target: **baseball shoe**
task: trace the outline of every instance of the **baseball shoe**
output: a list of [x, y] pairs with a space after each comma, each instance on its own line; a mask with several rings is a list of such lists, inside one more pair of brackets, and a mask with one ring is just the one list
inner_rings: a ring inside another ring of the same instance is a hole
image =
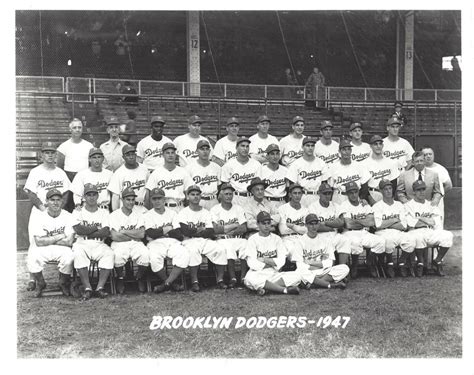
[[221, 280], [217, 282], [217, 288], [220, 289], [224, 290], [227, 289], [227, 285], [225, 284], [223, 280]]
[[256, 292], [258, 296], [264, 296], [266, 294], [266, 290], [262, 288], [258, 288]]
[[357, 265], [353, 265], [350, 271], [350, 276], [352, 279], [356, 279], [358, 275], [358, 267]]
[[306, 282], [307, 283], [302, 282], [301, 284], [303, 289], [309, 290], [311, 289], [312, 283]]
[[30, 291], [34, 291], [36, 287], [36, 281], [34, 280], [30, 280], [27, 285], [27, 289], [25, 290]]
[[371, 277], [376, 278], [380, 277], [379, 276], [377, 271], [377, 267], [375, 265], [371, 264], [370, 266], [369, 264], [369, 270]]
[[153, 288], [153, 292], [156, 293], [160, 293], [171, 290], [171, 285], [167, 283], [163, 283], [163, 284], [158, 285]]
[[415, 271], [415, 276], [418, 277], [422, 277], [423, 275], [423, 268], [424, 268], [423, 264], [419, 264], [421, 263], [417, 264]]
[[118, 294], [124, 294], [125, 290], [125, 284], [123, 278], [118, 278], [116, 282], [116, 289]]
[[439, 276], [444, 277], [445, 275], [443, 268], [443, 263], [442, 261], [438, 262], [435, 260], [434, 259], [432, 263], [436, 274]]
[[36, 298], [38, 298], [42, 297], [42, 293], [43, 291], [46, 287], [46, 283], [37, 282], [34, 296]]
[[193, 282], [191, 287], [191, 291], [194, 292], [200, 292], [200, 287], [199, 282]]
[[171, 286], [173, 291], [178, 292], [183, 292], [185, 290], [184, 285], [177, 283], [172, 283], [172, 285]]
[[89, 300], [92, 296], [92, 290], [90, 289], [86, 289], [84, 292], [83, 297], [82, 295], [82, 300]]
[[395, 272], [393, 264], [388, 264], [386, 268], [386, 275], [390, 278], [394, 278], [395, 276]]
[[101, 288], [97, 290], [96, 290], [95, 294], [97, 297], [102, 299], [107, 297], [108, 295], [108, 293], [103, 290], [105, 289]]
[[415, 277], [416, 275], [415, 276], [415, 271], [414, 266], [410, 266], [409, 268], [409, 272], [411, 277]]
[[233, 289], [236, 287], [237, 283], [237, 282], [236, 278], [232, 278], [229, 283], [228, 286], [228, 288]]
[[138, 289], [140, 293], [146, 293], [147, 289], [147, 287], [146, 280], [143, 278], [141, 278], [137, 280], [138, 282]]
[[401, 264], [400, 266], [399, 264], [399, 268], [401, 277], [407, 277], [408, 275], [408, 268], [405, 264]]
[[69, 274], [66, 274], [60, 273], [59, 278], [59, 284], [61, 291], [64, 296], [70, 296], [70, 285], [71, 283]]
[[343, 290], [346, 289], [346, 285], [343, 281], [339, 281], [341, 282], [331, 283], [331, 288], [335, 289], [339, 289]]
[[289, 286], [291, 287], [287, 287], [287, 293], [293, 295], [299, 295], [300, 293], [300, 289], [296, 286]]

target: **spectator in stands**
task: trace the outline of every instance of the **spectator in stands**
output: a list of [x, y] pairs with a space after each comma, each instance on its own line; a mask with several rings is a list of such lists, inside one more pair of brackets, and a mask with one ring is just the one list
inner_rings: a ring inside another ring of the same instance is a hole
[[135, 121], [136, 115], [135, 111], [131, 110], [127, 110], [127, 114], [128, 118], [125, 122], [125, 124], [120, 125], [120, 139], [125, 142], [135, 147], [137, 146], [137, 136], [136, 125]]
[[115, 41], [114, 44], [116, 48], [116, 55], [119, 56], [125, 56], [128, 51], [129, 44], [125, 39], [123, 35], [124, 34], [120, 34], [116, 41], [115, 39]]
[[403, 103], [399, 101], [396, 101], [394, 105], [394, 113], [392, 113], [392, 116], [397, 116], [400, 121], [402, 126], [403, 126], [407, 125], [408, 121], [407, 117], [402, 113], [402, 111]]
[[227, 135], [216, 142], [214, 149], [214, 154], [212, 160], [220, 166], [222, 166], [229, 160], [237, 156], [236, 148], [236, 144], [240, 127], [239, 121], [236, 117], [232, 117], [227, 120], [226, 127]]
[[113, 172], [119, 168], [124, 162], [122, 155], [122, 149], [127, 143], [119, 138], [120, 124], [116, 117], [111, 117], [106, 121], [107, 125], [107, 132], [109, 135], [110, 139], [100, 145], [100, 149], [101, 149], [104, 155], [104, 168], [105, 168]]
[[425, 146], [422, 150], [425, 160], [425, 165], [426, 169], [436, 172], [438, 175], [441, 194], [443, 195], [438, 206], [440, 210], [441, 214], [441, 223], [444, 228], [444, 196], [446, 192], [452, 189], [453, 185], [449, 174], [446, 168], [438, 163], [434, 162], [434, 152], [432, 148]]
[[125, 81], [123, 86], [121, 86], [120, 91], [121, 94], [124, 94], [124, 97], [121, 98], [122, 102], [127, 103], [138, 103], [139, 97], [135, 95], [137, 95], [137, 91], [132, 87], [130, 82], [129, 81]]
[[317, 100], [325, 100], [325, 92], [324, 88], [325, 84], [325, 78], [322, 72], [320, 72], [318, 68], [314, 67], [312, 72], [308, 78], [306, 82], [306, 86], [311, 90], [311, 96], [314, 101], [315, 99], [316, 107], [320, 107], [324, 105], [324, 103]]
[[[69, 126], [71, 134], [71, 138], [61, 144], [57, 149], [58, 159], [57, 163], [58, 167], [64, 169], [71, 182], [75, 176], [80, 170], [88, 168], [89, 154], [89, 150], [94, 146], [89, 142], [83, 139], [82, 140], [83, 128], [81, 120], [75, 118], [70, 122]], [[67, 211], [72, 212], [74, 205], [72, 194], [67, 197], [67, 201], [64, 207]]]
[[[291, 70], [290, 68], [286, 68], [285, 71], [285, 84], [288, 86], [296, 86], [297, 84], [295, 77], [292, 75]], [[285, 98], [291, 98], [294, 96], [293, 92], [291, 88], [286, 88], [285, 91]]]

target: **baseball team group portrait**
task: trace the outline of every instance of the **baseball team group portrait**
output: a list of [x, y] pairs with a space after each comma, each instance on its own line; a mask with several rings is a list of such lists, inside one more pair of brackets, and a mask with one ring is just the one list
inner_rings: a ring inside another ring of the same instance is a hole
[[[16, 128], [17, 359], [73, 358], [228, 359], [414, 358], [463, 360], [462, 199], [462, 90], [461, 10], [274, 10], [246, 11], [32, 10], [15, 10]], [[427, 367], [440, 372], [444, 365], [429, 361]]]

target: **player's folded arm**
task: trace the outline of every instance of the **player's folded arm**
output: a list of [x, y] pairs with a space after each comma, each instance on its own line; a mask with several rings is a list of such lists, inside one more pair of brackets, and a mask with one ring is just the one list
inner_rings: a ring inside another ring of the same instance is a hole
[[98, 227], [96, 226], [88, 226], [80, 224], [77, 224], [73, 226], [73, 228], [76, 234], [80, 236], [87, 236], [93, 233], [98, 231]]
[[124, 234], [133, 239], [138, 240], [142, 240], [145, 236], [145, 228], [143, 227], [139, 227], [141, 228], [128, 230], [123, 231]]
[[68, 235], [67, 234], [65, 238], [61, 239], [57, 242], [56, 241], [56, 245], [59, 245], [71, 247], [74, 241], [74, 233], [72, 233]]
[[183, 233], [182, 233], [180, 229], [172, 229], [167, 233], [168, 237], [173, 238], [179, 241], [183, 241], [184, 239]]
[[110, 235], [110, 228], [108, 227], [103, 227], [95, 232], [88, 235], [86, 236], [90, 239], [103, 239], [101, 240], [108, 238]]
[[34, 241], [35, 239], [36, 246], [42, 247], [43, 246], [47, 246], [55, 244], [59, 241], [65, 237], [64, 233], [60, 233], [52, 236], [34, 236]]
[[28, 198], [30, 201], [36, 208], [40, 209], [40, 208], [43, 204], [36, 194], [28, 189], [25, 188], [24, 190], [27, 194]]
[[164, 236], [164, 232], [162, 227], [159, 228], [149, 228], [145, 230], [146, 235], [152, 239], [156, 239]]
[[124, 242], [132, 240], [125, 234], [112, 228], [111, 233], [111, 239], [116, 242]]

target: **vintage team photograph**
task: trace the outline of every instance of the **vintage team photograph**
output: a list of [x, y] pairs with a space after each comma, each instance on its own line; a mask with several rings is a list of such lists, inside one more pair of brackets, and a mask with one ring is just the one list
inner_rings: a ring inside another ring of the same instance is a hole
[[462, 10], [89, 10], [25, 9], [15, 9], [16, 219], [17, 331], [16, 354], [18, 359], [323, 359], [368, 358], [391, 359], [461, 359], [467, 355], [463, 349], [462, 248]]

